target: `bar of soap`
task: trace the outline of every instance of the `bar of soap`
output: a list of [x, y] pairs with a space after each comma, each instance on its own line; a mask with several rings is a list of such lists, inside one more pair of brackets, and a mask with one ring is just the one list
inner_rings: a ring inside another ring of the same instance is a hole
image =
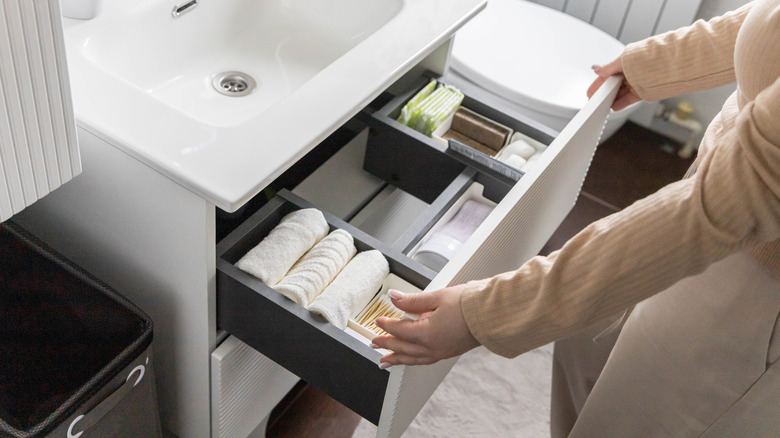
[[455, 113], [452, 120], [451, 129], [482, 144], [483, 144], [496, 151], [500, 150], [504, 145], [510, 133], [508, 129], [503, 127], [488, 119], [472, 111], [465, 108], [460, 108]]

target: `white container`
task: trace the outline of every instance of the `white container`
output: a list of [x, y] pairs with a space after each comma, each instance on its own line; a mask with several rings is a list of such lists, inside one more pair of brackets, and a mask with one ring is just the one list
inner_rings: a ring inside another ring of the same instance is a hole
[[[456, 255], [457, 251], [461, 248], [464, 242], [459, 245], [450, 245], [443, 239], [437, 240], [435, 237], [437, 232], [445, 225], [452, 220], [464, 204], [470, 200], [474, 201], [494, 207], [497, 205], [483, 196], [484, 187], [482, 184], [475, 182], [469, 188], [447, 211], [407, 254], [411, 258], [416, 261], [423, 264], [436, 271], [440, 271], [449, 260]], [[434, 238], [433, 245], [428, 243]]]
[[379, 334], [373, 331], [365, 325], [362, 325], [358, 322], [364, 318], [364, 314], [372, 309], [374, 305], [377, 301], [381, 300], [386, 296], [389, 289], [395, 289], [407, 293], [421, 293], [421, 290], [403, 279], [391, 273], [384, 281], [381, 289], [367, 305], [348, 320], [348, 328], [361, 335], [368, 341]]

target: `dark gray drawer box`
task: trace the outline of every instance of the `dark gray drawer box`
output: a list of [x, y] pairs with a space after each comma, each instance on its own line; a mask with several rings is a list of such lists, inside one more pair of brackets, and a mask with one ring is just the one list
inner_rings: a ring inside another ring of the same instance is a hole
[[[237, 261], [271, 231], [280, 221], [283, 216], [297, 209], [311, 207], [307, 202], [288, 192], [281, 193], [235, 230], [217, 246], [217, 316], [218, 326], [240, 339], [313, 386], [317, 387], [368, 420], [377, 424], [390, 372], [378, 368], [380, 354], [358, 339], [317, 317], [264, 284], [259, 280], [234, 266]], [[433, 272], [422, 267], [401, 254], [337, 218], [323, 212], [332, 229], [344, 229], [352, 234], [358, 251], [377, 249], [384, 254], [389, 263], [391, 272], [421, 289], [425, 288], [432, 278]]]

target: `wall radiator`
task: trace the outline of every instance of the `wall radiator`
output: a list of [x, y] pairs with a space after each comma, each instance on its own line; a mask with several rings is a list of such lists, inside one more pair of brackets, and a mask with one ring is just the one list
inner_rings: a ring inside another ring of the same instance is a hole
[[58, 0], [0, 0], [0, 221], [4, 221], [80, 173], [81, 165], [65, 53], [64, 37]]
[[534, 0], [534, 2], [569, 14], [589, 23], [611, 35], [626, 44], [632, 42], [637, 41], [649, 36], [678, 28], [692, 23], [697, 15], [701, 0]]

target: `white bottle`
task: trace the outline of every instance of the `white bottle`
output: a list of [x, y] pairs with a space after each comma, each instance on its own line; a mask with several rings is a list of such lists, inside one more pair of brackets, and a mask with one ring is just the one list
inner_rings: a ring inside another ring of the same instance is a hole
[[95, 17], [99, 14], [103, 0], [61, 0], [61, 9], [63, 17], [78, 19], [91, 19]]

